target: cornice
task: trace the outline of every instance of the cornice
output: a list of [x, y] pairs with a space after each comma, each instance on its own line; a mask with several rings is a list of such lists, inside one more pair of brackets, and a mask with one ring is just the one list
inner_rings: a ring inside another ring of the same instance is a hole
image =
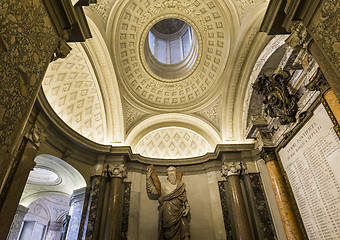
[[63, 36], [66, 30], [68, 36], [66, 40], [70, 42], [82, 42], [91, 37], [91, 33], [86, 20], [85, 15], [83, 11], [82, 6], [87, 5], [91, 3], [95, 3], [95, 0], [85, 1], [79, 1], [73, 6], [71, 1], [67, 0], [43, 0], [47, 11], [54, 26], [59, 35], [59, 36]]

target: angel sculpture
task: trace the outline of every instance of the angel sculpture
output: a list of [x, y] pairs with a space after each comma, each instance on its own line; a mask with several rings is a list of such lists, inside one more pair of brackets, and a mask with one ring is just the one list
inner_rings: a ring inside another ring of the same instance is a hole
[[159, 240], [190, 240], [190, 231], [189, 227], [190, 217], [189, 206], [186, 195], [185, 185], [182, 181], [182, 173], [172, 166], [167, 169], [168, 177], [166, 180], [161, 183], [153, 165], [147, 167], [147, 176], [146, 180], [148, 192], [153, 195], [158, 195], [159, 207], [159, 223], [158, 227], [159, 231]]

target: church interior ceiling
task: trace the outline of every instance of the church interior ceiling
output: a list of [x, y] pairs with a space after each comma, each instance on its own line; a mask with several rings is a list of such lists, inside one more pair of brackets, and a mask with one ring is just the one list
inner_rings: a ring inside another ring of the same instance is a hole
[[[217, 144], [232, 143], [249, 143], [245, 133], [249, 119], [249, 112], [254, 111], [250, 101], [252, 93], [251, 86], [269, 58], [279, 48], [275, 44], [279, 42], [283, 45], [283, 38], [274, 38], [258, 32], [269, 1], [263, 0], [160, 0], [156, 1], [142, 0], [98, 0], [96, 4], [84, 8], [92, 34], [92, 38], [83, 43], [71, 43], [72, 51], [66, 58], [56, 60], [49, 65], [43, 84], [43, 91], [53, 111], [71, 128], [83, 136], [97, 143], [109, 145], [129, 145], [134, 152], [150, 157], [180, 158], [197, 156], [214, 151]], [[163, 50], [171, 57], [174, 51], [182, 51], [182, 59], [176, 64], [163, 64], [156, 59], [156, 51], [159, 57]], [[185, 25], [190, 27], [190, 45], [185, 42], [187, 38]], [[178, 50], [174, 42], [181, 38], [182, 50]], [[151, 29], [156, 35], [156, 40], [150, 38], [149, 33]], [[161, 48], [162, 44], [168, 46], [166, 51]]]

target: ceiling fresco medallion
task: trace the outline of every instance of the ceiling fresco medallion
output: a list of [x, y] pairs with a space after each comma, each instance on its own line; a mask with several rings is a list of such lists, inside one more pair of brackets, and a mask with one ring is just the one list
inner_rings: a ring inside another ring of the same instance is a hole
[[[194, 102], [212, 90], [214, 85], [220, 77], [227, 58], [228, 48], [228, 31], [226, 22], [223, 16], [223, 10], [217, 1], [210, 0], [206, 1], [173, 1], [169, 0], [161, 2], [157, 1], [153, 2], [146, 0], [139, 1], [129, 1], [123, 7], [121, 17], [116, 19], [117, 32], [112, 33], [118, 41], [113, 47], [117, 61], [115, 61], [117, 71], [124, 84], [128, 90], [136, 99], [150, 105], [166, 107], [167, 108], [176, 107]], [[196, 60], [192, 66], [183, 74], [174, 78], [167, 78], [161, 77], [153, 72], [146, 62], [145, 46], [147, 37], [150, 29], [158, 22], [169, 18], [175, 18], [186, 22], [193, 30], [195, 34], [197, 51]]]

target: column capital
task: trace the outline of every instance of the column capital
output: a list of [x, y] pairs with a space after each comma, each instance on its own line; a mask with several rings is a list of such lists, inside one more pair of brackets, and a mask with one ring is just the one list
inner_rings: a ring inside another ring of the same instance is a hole
[[115, 165], [111, 165], [107, 164], [105, 168], [106, 170], [103, 171], [103, 175], [110, 178], [112, 177], [115, 178], [125, 178], [127, 176], [127, 172], [125, 164]]
[[312, 79], [307, 86], [306, 86], [308, 90], [313, 91], [319, 91], [323, 94], [324, 93], [329, 89], [330, 89], [330, 86], [320, 68], [318, 68], [315, 74]]
[[275, 147], [264, 147], [258, 155], [261, 159], [263, 159], [266, 163], [270, 161], [277, 161], [277, 155], [276, 157]]
[[222, 175], [223, 176], [227, 178], [227, 177], [236, 175], [240, 175], [244, 172], [246, 168], [243, 162], [224, 162], [222, 165], [221, 171]]
[[291, 33], [287, 39], [285, 41], [287, 45], [294, 49], [306, 48], [306, 47], [308, 43], [311, 39], [310, 35], [308, 34], [307, 30], [301, 21], [293, 21], [290, 26], [289, 28], [290, 28]]

